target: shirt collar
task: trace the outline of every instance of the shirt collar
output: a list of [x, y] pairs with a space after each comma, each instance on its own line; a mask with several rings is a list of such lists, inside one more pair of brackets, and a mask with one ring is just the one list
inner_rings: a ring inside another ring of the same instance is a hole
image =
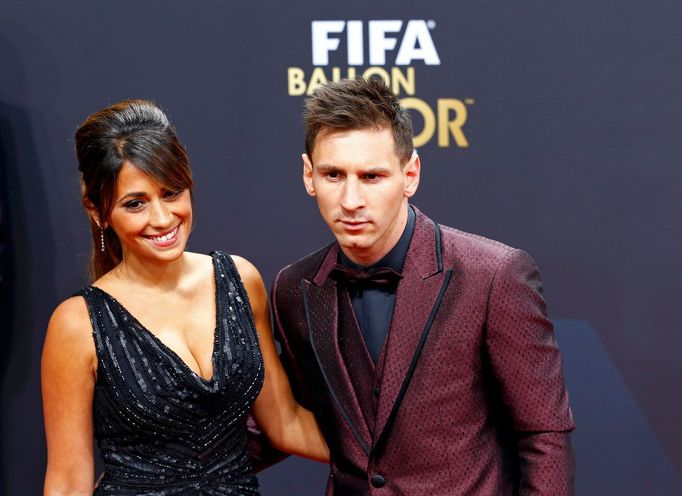
[[369, 266], [363, 266], [355, 263], [351, 260], [339, 248], [339, 260], [341, 264], [347, 267], [363, 270], [369, 270], [380, 267], [388, 267], [399, 273], [402, 272], [405, 260], [414, 230], [416, 216], [412, 207], [408, 203], [408, 219], [404, 230], [398, 241], [390, 251], [381, 259], [375, 263]]

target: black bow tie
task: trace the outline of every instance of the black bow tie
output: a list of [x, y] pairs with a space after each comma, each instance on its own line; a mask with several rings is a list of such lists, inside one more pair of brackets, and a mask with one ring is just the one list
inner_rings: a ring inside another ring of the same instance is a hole
[[369, 271], [350, 268], [340, 264], [336, 264], [332, 269], [330, 273], [330, 277], [338, 282], [342, 282], [348, 285], [360, 284], [378, 286], [396, 286], [403, 275], [388, 267], [380, 267]]

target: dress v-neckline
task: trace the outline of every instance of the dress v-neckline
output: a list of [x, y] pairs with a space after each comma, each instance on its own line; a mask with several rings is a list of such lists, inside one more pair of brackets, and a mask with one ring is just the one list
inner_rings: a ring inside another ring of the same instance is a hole
[[207, 384], [213, 383], [216, 379], [218, 375], [217, 367], [219, 360], [217, 360], [219, 347], [221, 314], [219, 303], [219, 298], [220, 284], [216, 257], [216, 253], [211, 253], [210, 256], [212, 260], [214, 285], [215, 322], [213, 346], [211, 356], [212, 372], [210, 378], [205, 378], [194, 370], [179, 356], [177, 352], [164, 343], [155, 333], [150, 330], [143, 324], [115, 297], [102, 288], [91, 285], [90, 286], [115, 303], [117, 307], [125, 313], [135, 324], [173, 359], [178, 362], [180, 366], [196, 378]]

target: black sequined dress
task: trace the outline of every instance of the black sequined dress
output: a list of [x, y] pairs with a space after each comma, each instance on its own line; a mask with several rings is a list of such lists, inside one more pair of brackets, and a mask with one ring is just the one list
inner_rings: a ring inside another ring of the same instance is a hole
[[173, 352], [140, 323], [113, 296], [91, 285], [78, 293], [86, 299], [92, 323], [98, 361], [98, 369], [94, 395], [94, 430], [105, 465], [105, 473], [94, 494], [99, 495], [258, 495], [258, 486], [247, 451], [246, 414], [262, 387], [264, 374], [262, 358], [247, 296], [234, 263], [228, 255], [215, 251], [212, 255], [216, 282], [216, 326], [212, 359], [213, 377], [207, 380], [196, 374]]

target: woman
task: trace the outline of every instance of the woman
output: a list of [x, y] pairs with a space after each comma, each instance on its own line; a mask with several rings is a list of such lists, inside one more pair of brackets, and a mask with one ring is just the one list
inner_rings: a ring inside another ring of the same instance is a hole
[[[296, 403], [276, 353], [271, 335], [265, 288], [258, 272], [247, 260], [220, 252], [204, 255], [184, 251], [192, 226], [192, 180], [188, 156], [163, 112], [148, 101], [124, 101], [90, 116], [75, 133], [76, 148], [82, 180], [83, 200], [91, 225], [95, 247], [92, 264], [93, 283], [57, 307], [49, 323], [42, 359], [42, 384], [48, 452], [45, 494], [211, 494], [258, 495], [256, 478], [252, 473], [246, 447], [246, 417], [249, 409], [274, 446], [284, 451], [323, 461], [328, 460], [328, 450], [312, 414]], [[105, 467], [104, 475], [94, 489], [93, 433], [99, 444]]]

